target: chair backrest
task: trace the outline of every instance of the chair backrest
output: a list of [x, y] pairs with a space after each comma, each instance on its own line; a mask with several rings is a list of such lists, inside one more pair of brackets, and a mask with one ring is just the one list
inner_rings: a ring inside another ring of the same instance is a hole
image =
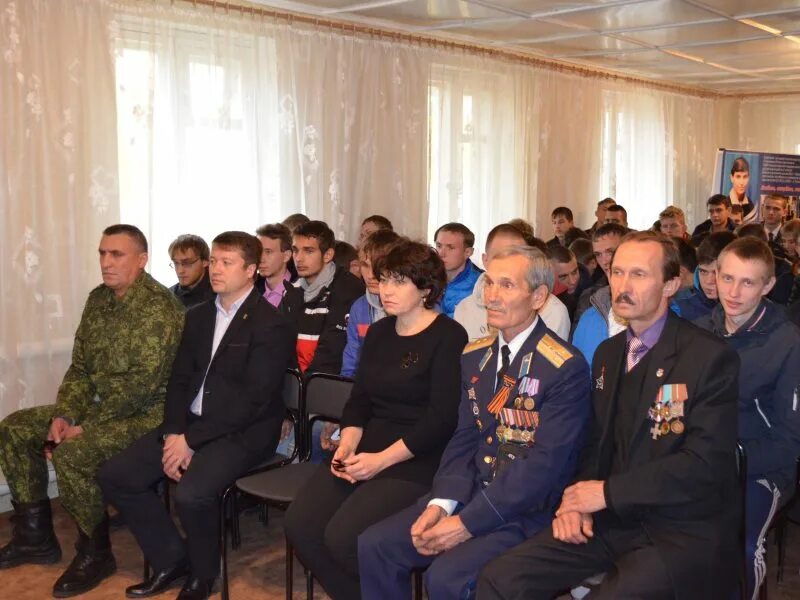
[[304, 409], [306, 415], [313, 415], [320, 418], [334, 420], [339, 420], [345, 405], [351, 394], [353, 383], [351, 379], [336, 375], [320, 373], [314, 373], [305, 378], [304, 389]]
[[287, 369], [284, 380], [283, 397], [286, 408], [296, 412], [300, 411], [301, 400], [303, 390], [302, 377], [298, 370], [294, 369]]

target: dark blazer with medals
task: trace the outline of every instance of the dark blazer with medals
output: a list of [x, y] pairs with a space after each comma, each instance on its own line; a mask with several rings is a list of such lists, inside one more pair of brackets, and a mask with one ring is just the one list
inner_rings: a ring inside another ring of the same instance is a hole
[[625, 463], [613, 474], [620, 380], [625, 369], [627, 340], [625, 331], [601, 343], [594, 356], [592, 368], [592, 395], [595, 417], [588, 443], [582, 455], [578, 480], [604, 480], [607, 509], [594, 515], [596, 532], [616, 526], [640, 525], [657, 548], [671, 575], [677, 599], [729, 598], [734, 584], [739, 547], [737, 535], [740, 511], [736, 486], [735, 451], [737, 436], [739, 358], [723, 341], [669, 312], [660, 339], [647, 355], [648, 363], [638, 404], [631, 407], [633, 416]]
[[[286, 369], [295, 365], [294, 333], [286, 319], [253, 288], [238, 310], [220, 342], [212, 360], [211, 355], [217, 309], [214, 301], [207, 301], [188, 310], [184, 331], [168, 384], [162, 433], [184, 433], [189, 446], [195, 451], [207, 443], [223, 436], [238, 436], [249, 452], [260, 453], [274, 448], [277, 443], [284, 411], [282, 391]], [[190, 412], [190, 406], [203, 385], [202, 416], [197, 417]]]
[[[494, 390], [499, 350], [497, 337], [482, 338], [466, 346], [462, 358], [462, 390], [458, 426], [444, 453], [433, 483], [431, 497], [455, 500], [460, 504], [457, 513], [473, 536], [482, 535], [503, 526], [519, 526], [528, 537], [549, 523], [565, 487], [573, 477], [590, 415], [590, 398], [587, 364], [578, 350], [564, 342], [540, 320], [512, 360], [499, 396]], [[499, 470], [497, 462], [503, 443], [508, 444], [517, 456]], [[489, 411], [494, 400], [503, 410]]]

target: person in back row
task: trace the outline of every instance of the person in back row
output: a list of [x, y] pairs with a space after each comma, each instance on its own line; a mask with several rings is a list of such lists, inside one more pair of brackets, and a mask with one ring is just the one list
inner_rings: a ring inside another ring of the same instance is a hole
[[548, 248], [556, 246], [567, 246], [568, 244], [565, 240], [565, 236], [568, 230], [573, 227], [573, 214], [570, 208], [561, 206], [554, 209], [551, 214], [551, 219], [554, 233], [554, 237], [546, 243]]
[[356, 600], [360, 597], [357, 538], [369, 526], [412, 504], [429, 489], [443, 451], [456, 426], [461, 389], [460, 356], [467, 341], [463, 327], [434, 309], [447, 282], [443, 262], [433, 249], [419, 242], [401, 241], [372, 266], [379, 277], [379, 294], [388, 316], [372, 324], [367, 333], [351, 396], [345, 405], [340, 422], [341, 439], [332, 462], [322, 463], [286, 511], [285, 532], [302, 564], [309, 569], [332, 600]]
[[472, 293], [475, 283], [482, 272], [470, 259], [474, 251], [475, 236], [467, 227], [460, 223], [447, 223], [436, 230], [434, 238], [436, 250], [444, 263], [448, 279], [448, 283], [441, 302], [441, 309], [443, 313], [452, 318], [459, 302]]
[[706, 204], [710, 218], [696, 226], [692, 234], [692, 243], [696, 248], [708, 234], [723, 231], [734, 231], [735, 225], [730, 217], [731, 207], [731, 201], [729, 197], [721, 194], [714, 194], [707, 200]]
[[255, 287], [271, 305], [277, 308], [283, 300], [287, 289], [286, 284], [293, 281], [289, 267], [292, 257], [292, 236], [288, 227], [279, 223], [260, 226], [255, 232], [262, 245], [262, 254], [258, 266], [258, 276], [255, 282]]
[[297, 227], [293, 235], [292, 251], [299, 278], [287, 291], [280, 309], [294, 326], [297, 333], [297, 354], [298, 364], [302, 372], [340, 373], [343, 353], [347, 338], [346, 329], [351, 305], [365, 290], [364, 283], [347, 270], [342, 268], [337, 269], [333, 262], [334, 248], [334, 233], [323, 221], [310, 221]]
[[692, 293], [682, 298], [673, 299], [671, 309], [680, 316], [690, 321], [694, 321], [710, 313], [718, 303], [717, 284], [717, 259], [721, 251], [737, 237], [731, 232], [725, 231], [708, 234], [697, 249], [697, 261], [698, 265], [695, 271]]
[[[460, 302], [455, 311], [455, 318], [466, 330], [470, 340], [482, 338], [493, 333], [487, 319], [487, 312], [484, 304], [482, 282], [481, 277], [476, 284], [473, 293]], [[517, 228], [509, 224], [501, 224], [494, 227], [488, 234], [486, 244], [486, 251], [482, 258], [483, 264], [488, 264], [494, 254], [511, 246], [528, 246], [536, 244], [542, 252], [546, 252], [545, 243], [535, 238], [528, 238]], [[548, 327], [564, 340], [569, 333], [569, 317], [567, 308], [554, 294], [548, 293], [545, 303], [539, 311], [539, 315]]]
[[187, 308], [214, 298], [208, 273], [209, 255], [209, 249], [207, 243], [201, 237], [190, 234], [185, 234], [177, 237], [170, 245], [168, 250], [171, 260], [171, 265], [174, 269], [178, 278], [178, 282], [170, 290], [182, 303]]
[[764, 542], [768, 528], [776, 510], [790, 499], [795, 489], [796, 458], [800, 455], [800, 407], [797, 402], [800, 391], [800, 332], [787, 318], [783, 309], [765, 298], [775, 282], [773, 256], [766, 242], [752, 237], [736, 239], [719, 254], [717, 282], [720, 302], [711, 313], [697, 321], [698, 325], [716, 334], [738, 353], [741, 360], [739, 380], [739, 439], [744, 448], [747, 460], [746, 519], [747, 598], [755, 598], [766, 574]]

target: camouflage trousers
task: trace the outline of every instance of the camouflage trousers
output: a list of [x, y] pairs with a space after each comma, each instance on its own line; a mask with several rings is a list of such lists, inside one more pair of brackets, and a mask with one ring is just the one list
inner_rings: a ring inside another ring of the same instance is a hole
[[[52, 461], [56, 473], [61, 504], [84, 533], [90, 535], [103, 518], [106, 509], [101, 491], [95, 480], [96, 473], [104, 462], [159, 425], [163, 414], [163, 406], [153, 406], [147, 413], [136, 417], [114, 421], [95, 426], [85, 426], [83, 433], [60, 444], [53, 452]], [[51, 405], [19, 410], [11, 414], [0, 423], [0, 465], [9, 485], [12, 497], [16, 502], [27, 503], [41, 501], [47, 499], [48, 471], [43, 449], [51, 418], [58, 413], [56, 406]]]

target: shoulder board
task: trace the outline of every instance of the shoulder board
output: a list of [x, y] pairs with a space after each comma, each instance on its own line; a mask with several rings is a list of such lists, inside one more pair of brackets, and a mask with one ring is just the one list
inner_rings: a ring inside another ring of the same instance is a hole
[[496, 340], [496, 336], [492, 335], [477, 339], [467, 344], [463, 351], [463, 355], [489, 346]]
[[570, 351], [548, 334], [546, 334], [540, 339], [535, 350], [557, 368], [559, 368], [568, 360], [573, 356]]

